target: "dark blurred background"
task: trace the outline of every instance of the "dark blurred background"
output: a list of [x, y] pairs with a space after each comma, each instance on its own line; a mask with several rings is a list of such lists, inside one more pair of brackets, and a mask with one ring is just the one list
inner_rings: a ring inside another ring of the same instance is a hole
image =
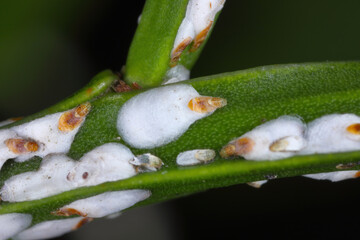
[[[125, 62], [127, 53], [144, 1], [94, 0], [14, 0], [0, 1], [0, 120], [10, 117], [25, 116], [40, 110], [68, 96], [85, 84], [98, 72], [107, 68], [118, 71]], [[230, 239], [337, 239], [356, 237], [358, 230], [358, 209], [360, 180], [353, 180], [337, 183], [298, 178], [274, 180], [257, 190], [244, 185], [213, 190], [151, 206], [134, 209], [124, 213], [121, 217], [111, 220], [101, 219], [89, 224], [78, 231], [58, 239], [76, 240], [111, 239]], [[271, 64], [348, 60], [360, 60], [359, 8], [360, 0], [320, 0], [284, 1], [228, 0], [204, 52], [192, 72], [192, 77], [195, 77]]]

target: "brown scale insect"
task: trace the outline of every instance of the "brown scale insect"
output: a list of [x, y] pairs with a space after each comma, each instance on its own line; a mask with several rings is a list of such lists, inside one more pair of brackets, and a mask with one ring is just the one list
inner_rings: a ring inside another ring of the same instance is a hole
[[132, 89], [126, 82], [122, 80], [118, 80], [116, 84], [113, 87], [114, 91], [118, 93], [125, 92], [133, 91], [132, 90]]
[[73, 109], [62, 114], [59, 120], [58, 129], [63, 132], [69, 132], [73, 130], [81, 124], [84, 120], [87, 114], [89, 113], [91, 106], [89, 102], [80, 105]]
[[213, 23], [213, 21], [211, 21], [206, 28], [201, 31], [195, 38], [194, 43], [191, 48], [190, 51], [190, 52], [194, 52], [195, 51], [199, 48], [206, 38], [211, 27]]
[[27, 139], [23, 139], [19, 138], [17, 139], [13, 138], [5, 141], [6, 146], [10, 149], [9, 150], [16, 154], [24, 154], [38, 151], [39, 147], [39, 146], [35, 141]]
[[346, 129], [349, 133], [359, 135], [360, 133], [360, 123], [356, 123], [356, 124], [349, 125]]
[[189, 101], [188, 106], [190, 109], [191, 110], [200, 113], [207, 113], [212, 112], [219, 108], [224, 107], [227, 103], [226, 99], [219, 98], [217, 97], [213, 97], [201, 96], [192, 99]]
[[240, 156], [250, 152], [255, 144], [255, 143], [252, 139], [245, 137], [244, 138], [240, 138], [236, 140], [231, 142], [225, 146], [221, 149], [220, 154], [222, 158], [227, 158], [235, 156]]
[[63, 208], [59, 209], [57, 211], [51, 212], [52, 215], [59, 216], [63, 216], [67, 217], [69, 216], [78, 215], [84, 217], [88, 216], [86, 215], [88, 214], [85, 214], [73, 208]]
[[172, 67], [176, 66], [177, 63], [180, 58], [180, 57], [182, 53], [186, 48], [186, 47], [190, 45], [193, 39], [190, 37], [188, 37], [182, 41], [173, 51], [171, 55], [170, 67]]

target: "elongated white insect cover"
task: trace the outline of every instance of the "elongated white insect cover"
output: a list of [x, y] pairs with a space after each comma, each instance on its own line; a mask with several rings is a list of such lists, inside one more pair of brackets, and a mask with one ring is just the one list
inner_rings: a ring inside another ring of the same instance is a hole
[[264, 160], [276, 160], [293, 156], [299, 151], [303, 149], [306, 145], [306, 141], [304, 135], [306, 128], [305, 124], [298, 118], [290, 116], [282, 116], [278, 118], [265, 123], [244, 134], [239, 138], [231, 142], [221, 150], [221, 156], [225, 158], [233, 156], [242, 156], [248, 160], [255, 160], [259, 161]]
[[132, 206], [138, 202], [150, 197], [151, 194], [150, 191], [144, 190], [125, 190], [123, 191], [119, 191], [109, 192], [94, 196], [89, 198], [78, 200], [72, 203], [61, 208], [60, 211], [68, 209], [74, 209], [81, 213], [85, 216], [89, 217], [98, 218], [113, 214], [121, 211]]
[[78, 224], [81, 225], [82, 217], [78, 217], [76, 218], [67, 219], [61, 220], [57, 220], [47, 221], [37, 224], [26, 230], [20, 233], [13, 238], [16, 240], [33, 240], [48, 239], [58, 237], [62, 235], [77, 229], [78, 228]]
[[263, 185], [269, 181], [267, 180], [259, 180], [261, 181], [256, 181], [247, 183], [248, 185], [255, 188], [259, 188]]
[[216, 15], [223, 7], [225, 0], [189, 0], [185, 16], [179, 28], [175, 39], [174, 44], [172, 51], [172, 62], [176, 62], [179, 58], [183, 50], [194, 41], [193, 49], [197, 49], [205, 39], [212, 25]]
[[132, 153], [128, 148], [121, 144], [115, 143], [108, 143], [94, 149], [83, 156], [76, 165], [70, 172], [67, 178], [74, 184], [79, 187], [82, 186], [91, 186], [110, 181], [114, 181], [131, 177], [137, 174], [133, 166], [129, 162], [135, 157]]
[[308, 129], [307, 136], [308, 142], [307, 147], [300, 153], [303, 154], [323, 153], [340, 152], [360, 150], [360, 117], [354, 114], [332, 114], [324, 116], [313, 121], [308, 124]]
[[5, 240], [12, 237], [25, 229], [30, 226], [32, 220], [32, 216], [29, 214], [12, 213], [8, 214], [0, 215], [0, 240]]
[[183, 152], [178, 155], [176, 161], [177, 164], [181, 166], [187, 166], [201, 164], [207, 163], [211, 161], [215, 158], [216, 154], [214, 150], [208, 149], [195, 149], [197, 150], [192, 150]]
[[205, 113], [201, 113], [190, 110], [188, 106], [190, 100], [199, 96], [198, 92], [190, 85], [180, 84], [182, 85], [171, 85], [149, 90], [138, 95], [126, 102], [120, 110], [118, 115], [117, 126], [118, 131], [124, 141], [134, 147], [143, 149], [161, 146], [170, 142], [181, 136], [189, 127], [193, 122], [209, 115], [213, 112]]
[[38, 199], [56, 194], [73, 189], [75, 184], [67, 180], [67, 176], [70, 170], [75, 166], [75, 161], [64, 155], [51, 155], [44, 158], [38, 171], [30, 172], [26, 172], [12, 177], [6, 180], [0, 192], [3, 201], [16, 202], [32, 200]]
[[14, 122], [16, 121], [12, 119], [8, 119], [0, 122], [0, 127], [5, 126]]
[[347, 171], [343, 171], [331, 172], [314, 174], [310, 174], [304, 175], [306, 177], [318, 180], [328, 180], [334, 182], [336, 182], [344, 180], [356, 178], [360, 176], [359, 171], [351, 170]]

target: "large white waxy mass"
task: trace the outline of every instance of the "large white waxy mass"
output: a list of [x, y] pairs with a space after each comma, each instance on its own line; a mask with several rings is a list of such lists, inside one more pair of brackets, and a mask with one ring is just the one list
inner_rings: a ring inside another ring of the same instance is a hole
[[0, 192], [2, 200], [12, 202], [35, 200], [54, 195], [80, 187], [85, 186], [91, 186], [110, 181], [116, 181], [122, 179], [128, 178], [135, 175], [136, 171], [129, 162], [134, 156], [128, 148], [120, 144], [114, 143], [108, 143], [94, 149], [82, 157], [79, 161], [75, 161], [64, 155], [50, 155], [44, 158], [38, 171], [28, 172], [16, 175], [6, 180]]
[[307, 147], [300, 153], [303, 154], [325, 153], [340, 152], [360, 150], [360, 134], [353, 134], [347, 131], [347, 127], [353, 124], [360, 124], [360, 117], [354, 114], [330, 114], [317, 119], [309, 123], [308, 126], [307, 138], [308, 142]]
[[[250, 160], [255, 160], [259, 161], [264, 160], [276, 160], [293, 156], [295, 154], [306, 146], [306, 141], [304, 137], [304, 133], [306, 129], [305, 124], [298, 118], [290, 116], [283, 116], [265, 123], [248, 132], [241, 136], [241, 138], [247, 138], [251, 139], [254, 143], [251, 150], [247, 152], [242, 155], [245, 159]], [[276, 151], [269, 149], [272, 145], [278, 143], [279, 147], [273, 148], [277, 150]]]
[[61, 220], [56, 220], [48, 221], [37, 224], [26, 230], [20, 233], [14, 237], [14, 240], [35, 240], [48, 239], [58, 237], [71, 231], [76, 229], [79, 222], [83, 220], [82, 216], [77, 218], [73, 218]]
[[66, 179], [70, 170], [75, 166], [75, 161], [64, 155], [51, 155], [44, 158], [38, 171], [26, 172], [12, 177], [5, 181], [4, 185], [1, 189], [0, 193], [3, 201], [16, 202], [33, 200], [57, 194], [74, 188], [74, 184]]
[[32, 220], [32, 216], [29, 214], [12, 213], [8, 214], [0, 215], [0, 240], [5, 240], [12, 237], [25, 229], [30, 226]]
[[189, 127], [193, 123], [198, 120], [211, 114], [212, 113], [200, 113], [189, 110], [188, 104], [191, 99], [199, 96], [198, 92], [190, 85], [180, 84], [182, 85], [171, 85], [149, 90], [135, 96], [125, 103], [118, 113], [117, 127], [118, 131], [124, 141], [134, 147], [143, 149], [161, 146], [170, 142], [181, 136]]
[[88, 217], [98, 218], [110, 215], [116, 213], [132, 206], [138, 202], [150, 197], [151, 194], [150, 191], [144, 190], [126, 190], [122, 191], [108, 192], [98, 195], [89, 198], [78, 200], [70, 204], [65, 206], [64, 209], [68, 208], [75, 209]]
[[121, 144], [115, 143], [108, 143], [94, 149], [86, 154], [77, 162], [75, 166], [70, 172], [68, 176], [69, 180], [79, 187], [96, 185], [102, 183], [112, 181], [116, 181], [122, 179], [128, 178], [137, 174], [133, 166], [129, 162], [135, 157], [132, 153], [128, 148]]
[[310, 174], [304, 175], [306, 177], [318, 180], [328, 180], [334, 182], [350, 179], [356, 178], [357, 176], [358, 171], [350, 170], [348, 171], [343, 171], [331, 172], [314, 174]]

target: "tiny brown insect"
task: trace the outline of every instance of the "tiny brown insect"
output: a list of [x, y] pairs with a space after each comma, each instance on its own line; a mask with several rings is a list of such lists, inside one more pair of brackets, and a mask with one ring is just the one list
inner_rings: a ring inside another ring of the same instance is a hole
[[190, 109], [190, 110], [201, 113], [207, 113], [215, 111], [217, 109], [222, 107], [226, 105], [227, 103], [226, 99], [219, 98], [217, 97], [213, 97], [202, 96], [191, 99], [190, 102], [189, 100], [188, 106]]
[[78, 215], [84, 217], [88, 216], [87, 215], [87, 214], [81, 212], [73, 208], [63, 208], [59, 209], [57, 211], [51, 212], [52, 215], [59, 216], [66, 216], [66, 217], [74, 215]]
[[255, 143], [252, 139], [245, 137], [243, 137], [231, 142], [225, 146], [224, 146], [220, 152], [221, 157], [226, 158], [232, 157], [235, 156], [241, 156], [248, 153], [252, 150]]
[[39, 146], [35, 141], [27, 139], [22, 139], [20, 138], [16, 139], [12, 138], [5, 141], [6, 146], [10, 149], [9, 150], [16, 154], [23, 154], [27, 153], [34, 152], [38, 151], [39, 147]]
[[73, 130], [81, 124], [84, 120], [87, 114], [89, 113], [91, 106], [89, 102], [85, 102], [87, 103], [82, 104], [75, 108], [62, 114], [59, 120], [58, 129], [63, 132], [68, 132]]
[[180, 43], [178, 45], [172, 52], [171, 56], [170, 67], [172, 67], [176, 66], [176, 65], [179, 60], [182, 53], [186, 48], [189, 44], [190, 45], [193, 39], [191, 37], [187, 37]]
[[190, 51], [190, 52], [194, 52], [195, 51], [199, 48], [206, 38], [208, 34], [209, 30], [210, 30], [213, 23], [213, 21], [211, 21], [206, 28], [201, 31], [195, 38], [194, 43], [191, 48]]
[[346, 129], [349, 133], [359, 135], [360, 133], [360, 123], [356, 123], [356, 124], [349, 125]]

